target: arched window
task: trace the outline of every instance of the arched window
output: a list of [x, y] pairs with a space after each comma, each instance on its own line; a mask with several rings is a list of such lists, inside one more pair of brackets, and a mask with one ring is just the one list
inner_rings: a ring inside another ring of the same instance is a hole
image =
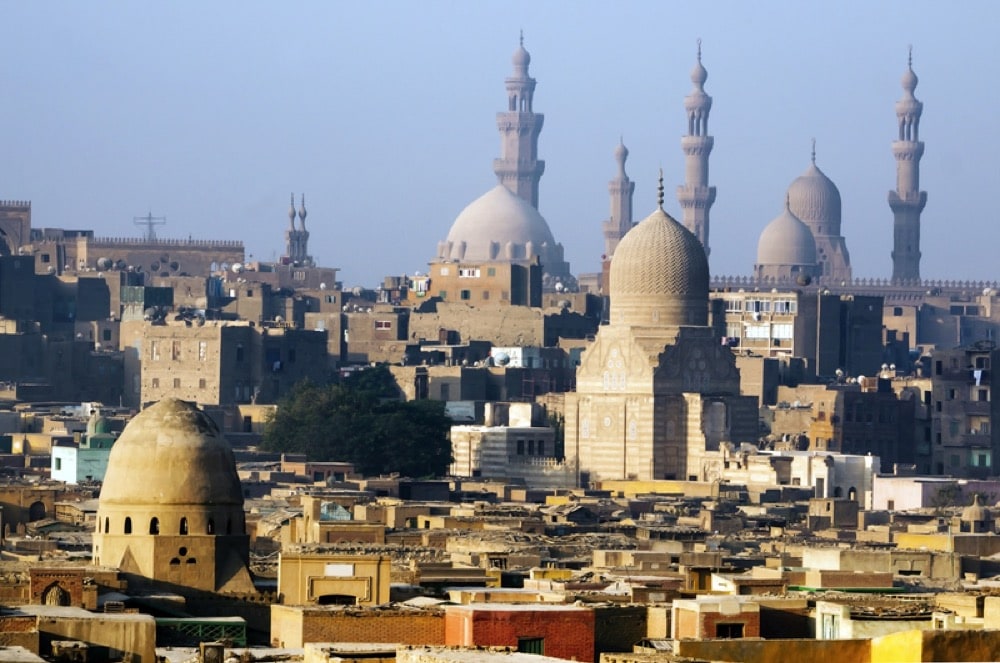
[[132, 534], [132, 522], [130, 517], [126, 517], [124, 521], [124, 534]]
[[109, 531], [109, 518], [106, 517], [104, 523], [104, 530], [103, 528], [104, 533], [108, 533]]
[[188, 523], [186, 517], [183, 517], [180, 519], [179, 532], [182, 535], [188, 535]]
[[215, 534], [215, 526], [214, 519], [209, 518], [207, 522], [206, 533], [209, 534]]
[[157, 517], [153, 517], [150, 521], [149, 528], [149, 534], [154, 535], [159, 534], [159, 522]]

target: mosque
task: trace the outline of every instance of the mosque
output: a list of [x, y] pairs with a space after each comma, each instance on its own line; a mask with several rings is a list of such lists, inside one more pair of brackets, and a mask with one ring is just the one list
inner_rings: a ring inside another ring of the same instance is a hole
[[[600, 275], [572, 275], [562, 249], [539, 210], [539, 182], [546, 164], [538, 158], [538, 140], [545, 116], [534, 111], [535, 79], [529, 75], [530, 55], [524, 47], [523, 38], [513, 56], [513, 73], [505, 81], [508, 105], [496, 118], [501, 138], [501, 156], [493, 162], [498, 185], [468, 205], [456, 219], [431, 262], [431, 281], [445, 285], [441, 292], [448, 291], [455, 273], [476, 274], [466, 266], [482, 267], [485, 263], [522, 266], [526, 280], [541, 278], [543, 291], [580, 289], [608, 294], [608, 270], [619, 243], [632, 227], [632, 198], [635, 185], [625, 171], [628, 150], [621, 141], [614, 151], [617, 173], [609, 183], [610, 215], [601, 225], [605, 243]], [[741, 278], [742, 284], [814, 288], [849, 287], [855, 284], [846, 240], [842, 231], [841, 196], [836, 184], [818, 167], [814, 142], [811, 160], [804, 172], [789, 185], [782, 212], [762, 230], [752, 274]], [[920, 215], [926, 203], [926, 192], [919, 190], [919, 165], [924, 145], [919, 139], [919, 125], [923, 107], [914, 95], [918, 80], [912, 68], [912, 55], [902, 79], [903, 95], [896, 105], [899, 132], [891, 147], [897, 162], [897, 186], [887, 197], [895, 220], [891, 279], [880, 283], [888, 292], [920, 288]], [[701, 242], [707, 256], [710, 252], [710, 213], [717, 194], [709, 179], [709, 160], [715, 141], [708, 128], [713, 99], [704, 88], [709, 75], [702, 61], [700, 39], [696, 63], [691, 73], [692, 90], [684, 99], [687, 128], [681, 139], [685, 177], [675, 192], [682, 213], [681, 222]], [[491, 297], [465, 287], [467, 304]], [[731, 284], [716, 278], [711, 285], [721, 287]], [[531, 276], [534, 263], [539, 274]]]

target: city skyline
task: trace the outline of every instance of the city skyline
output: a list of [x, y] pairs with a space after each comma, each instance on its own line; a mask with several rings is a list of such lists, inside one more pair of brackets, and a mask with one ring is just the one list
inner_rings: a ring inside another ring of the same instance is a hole
[[857, 278], [890, 277], [893, 216], [886, 199], [897, 177], [890, 145], [896, 134], [895, 109], [910, 44], [924, 110], [920, 137], [926, 144], [920, 188], [929, 192], [921, 226], [921, 276], [931, 279], [998, 279], [989, 248], [999, 238], [986, 203], [998, 179], [991, 159], [1000, 147], [1000, 132], [988, 117], [1000, 94], [988, 81], [999, 60], [988, 31], [1000, 12], [988, 2], [964, 4], [962, 13], [929, 3], [848, 3], [831, 11], [773, 2], [759, 7], [725, 2], [697, 8], [661, 3], [626, 4], [508, 3], [506, 13], [474, 2], [364, 5], [301, 3], [282, 13], [263, 3], [176, 4], [157, 6], [57, 3], [60, 8], [6, 5], [2, 12], [17, 26], [0, 45], [0, 78], [9, 94], [0, 114], [5, 159], [0, 171], [0, 199], [31, 199], [34, 226], [93, 229], [97, 235], [140, 236], [132, 217], [149, 213], [168, 219], [159, 236], [242, 240], [255, 260], [274, 260], [284, 249], [288, 192], [306, 193], [311, 253], [320, 265], [339, 267], [345, 286], [376, 286], [386, 274], [424, 272], [459, 211], [497, 183], [491, 165], [501, 152], [494, 114], [505, 109], [504, 84], [522, 28], [537, 86], [534, 109], [547, 116], [538, 149], [547, 166], [540, 183], [539, 206], [574, 273], [598, 272], [603, 245], [601, 223], [608, 215], [607, 184], [616, 171], [613, 152], [621, 135], [630, 152], [627, 173], [636, 183], [634, 221], [654, 211], [657, 168], [664, 168], [667, 213], [682, 218], [674, 191], [683, 181], [684, 100], [700, 37], [713, 105], [709, 132], [715, 139], [708, 182], [719, 189], [710, 227], [713, 275], [751, 274], [761, 230], [782, 211], [786, 188], [810, 163], [811, 140], [816, 139], [816, 164], [838, 185], [843, 201], [843, 231]]

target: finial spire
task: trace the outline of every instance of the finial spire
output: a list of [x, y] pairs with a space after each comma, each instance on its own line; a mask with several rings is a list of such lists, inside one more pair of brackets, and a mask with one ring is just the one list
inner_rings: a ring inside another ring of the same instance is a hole
[[307, 211], [305, 207], [304, 196], [304, 192], [301, 196], [301, 201], [300, 208], [298, 212], [298, 215], [301, 223], [302, 229], [305, 229], [305, 220], [307, 215]]
[[812, 164], [815, 165], [816, 159], [816, 139], [812, 138], [811, 157]]
[[697, 57], [698, 63], [701, 63], [702, 55], [702, 49], [701, 51], [702, 42], [701, 37], [697, 38]]
[[908, 67], [912, 69], [912, 52], [913, 48], [911, 43], [909, 46], [908, 44]]
[[786, 194], [786, 198], [785, 205], [786, 211], [790, 211], [790, 195], [787, 191]]
[[657, 193], [657, 200], [658, 208], [662, 210], [664, 201], [664, 194], [663, 173], [662, 166], [659, 170], [659, 175]]
[[524, 39], [523, 30], [524, 29], [521, 29], [519, 35], [519, 46], [523, 48]]

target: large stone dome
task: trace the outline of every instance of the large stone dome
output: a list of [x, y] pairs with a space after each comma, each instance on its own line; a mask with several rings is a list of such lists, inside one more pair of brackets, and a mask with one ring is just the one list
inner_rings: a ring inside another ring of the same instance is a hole
[[758, 243], [757, 264], [773, 266], [803, 266], [814, 267], [817, 263], [816, 244], [813, 235], [808, 226], [792, 213], [786, 203], [783, 213], [769, 223], [761, 234]]
[[634, 227], [623, 237], [615, 251], [610, 268], [611, 323], [645, 325], [707, 325], [707, 314], [709, 275], [708, 261], [704, 249], [696, 236], [670, 216], [661, 207]]
[[793, 181], [787, 191], [790, 211], [808, 226], [816, 235], [839, 235], [841, 222], [841, 197], [837, 186], [812, 162], [804, 173]]
[[100, 506], [149, 506], [154, 505], [243, 506], [242, 492], [231, 448], [213, 421], [193, 404], [176, 399], [164, 399], [145, 409], [130, 421], [112, 448], [100, 497]]
[[458, 216], [452, 226], [445, 241], [439, 247], [439, 258], [464, 261], [523, 260], [541, 254], [544, 263], [545, 254], [557, 245], [545, 220], [534, 207], [502, 185], [498, 185], [467, 206]]

